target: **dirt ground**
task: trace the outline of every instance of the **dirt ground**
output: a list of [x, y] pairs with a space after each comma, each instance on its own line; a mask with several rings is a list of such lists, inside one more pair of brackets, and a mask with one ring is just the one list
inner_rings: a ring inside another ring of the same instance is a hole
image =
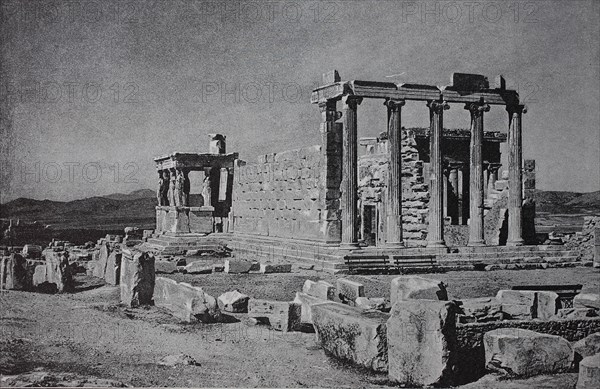
[[[15, 384], [11, 376], [35, 371], [56, 372], [114, 380], [133, 386], [226, 387], [390, 387], [386, 375], [376, 374], [331, 360], [316, 343], [314, 333], [283, 333], [252, 325], [244, 314], [229, 315], [229, 323], [207, 324], [183, 324], [158, 308], [126, 309], [118, 305], [119, 287], [102, 286], [100, 280], [79, 275], [76, 293], [55, 295], [11, 291], [0, 294], [0, 387]], [[584, 284], [584, 289], [597, 292], [600, 288], [599, 270], [590, 268], [479, 272], [453, 272], [423, 275], [445, 281], [453, 298], [462, 298], [494, 295], [497, 290], [519, 284], [543, 284], [576, 283]], [[305, 279], [324, 279], [334, 283], [337, 275], [295, 268], [293, 273], [264, 275], [258, 274], [237, 275], [220, 273], [201, 275], [174, 274], [169, 277], [203, 287], [205, 291], [214, 296], [236, 288], [252, 297], [279, 300], [292, 300], [296, 291], [301, 290]], [[481, 382], [480, 387], [512, 388], [573, 387], [577, 375], [564, 375], [541, 377], [535, 380]], [[351, 275], [346, 277], [364, 283], [367, 296], [389, 296], [389, 284], [393, 275]], [[162, 366], [157, 363], [164, 356], [186, 353], [198, 362], [199, 366]]]

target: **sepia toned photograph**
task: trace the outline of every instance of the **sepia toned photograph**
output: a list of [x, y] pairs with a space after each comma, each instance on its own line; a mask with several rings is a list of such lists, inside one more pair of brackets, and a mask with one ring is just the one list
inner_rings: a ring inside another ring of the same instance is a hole
[[319, 388], [600, 389], [600, 1], [591, 0], [0, 0], [0, 388], [44, 387]]

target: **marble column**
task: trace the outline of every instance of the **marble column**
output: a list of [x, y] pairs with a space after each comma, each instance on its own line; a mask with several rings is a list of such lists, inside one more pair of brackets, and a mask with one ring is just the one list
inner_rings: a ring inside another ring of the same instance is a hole
[[489, 177], [490, 176], [489, 171], [489, 162], [485, 161], [484, 160], [483, 167], [483, 171], [484, 177], [483, 181], [484, 193], [484, 202], [486, 198], [487, 200], [488, 195]]
[[484, 131], [483, 113], [490, 110], [490, 106], [480, 101], [480, 103], [469, 103], [464, 108], [470, 111], [471, 119], [470, 169], [470, 211], [469, 246], [484, 246], [484, 185], [483, 164], [482, 147]]
[[342, 97], [343, 107], [343, 160], [342, 167], [343, 171], [342, 175], [343, 179], [342, 190], [342, 240], [340, 246], [342, 248], [350, 249], [358, 247], [357, 202], [358, 182], [357, 141], [357, 108], [363, 99], [351, 95]]
[[449, 109], [449, 105], [445, 102], [439, 101], [429, 101], [427, 104], [430, 110], [430, 183], [429, 188], [430, 194], [428, 220], [428, 234], [427, 238], [428, 242], [427, 247], [440, 248], [446, 247], [443, 235], [443, 222], [444, 218], [443, 211], [443, 182], [442, 149], [441, 144], [443, 128], [443, 111]]
[[513, 105], [507, 107], [509, 118], [508, 144], [509, 148], [508, 162], [509, 178], [508, 213], [508, 233], [507, 246], [516, 246], [523, 245], [524, 241], [522, 237], [522, 204], [523, 200], [522, 187], [522, 114], [527, 112], [524, 105]]
[[402, 100], [388, 100], [384, 103], [388, 109], [388, 148], [390, 165], [388, 171], [387, 202], [387, 221], [386, 225], [387, 229], [387, 235], [386, 246], [391, 247], [403, 247], [402, 224], [402, 154], [401, 150], [402, 146], [401, 119], [401, 110], [406, 101]]
[[451, 164], [449, 167], [449, 175], [448, 179], [449, 183], [448, 208], [448, 215], [451, 219], [451, 224], [455, 225], [459, 224], [459, 211], [460, 207], [459, 200], [459, 181], [458, 166], [455, 164]]

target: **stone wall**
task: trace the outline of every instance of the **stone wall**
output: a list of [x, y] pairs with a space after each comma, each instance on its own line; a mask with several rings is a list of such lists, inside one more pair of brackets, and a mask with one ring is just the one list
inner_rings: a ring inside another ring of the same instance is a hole
[[[595, 260], [594, 259], [596, 247], [596, 239], [598, 239], [595, 234], [600, 234], [600, 216], [586, 216], [584, 220], [582, 231], [576, 233], [569, 238], [565, 243], [566, 248], [574, 251], [578, 257], [578, 260], [589, 261]], [[598, 258], [594, 261], [599, 262]]]
[[339, 242], [341, 238], [340, 221], [340, 199], [339, 184], [341, 177], [341, 168], [338, 163], [332, 163], [328, 170], [326, 161], [329, 156], [322, 146], [317, 145], [311, 147], [264, 155], [254, 164], [247, 164], [238, 160], [234, 172], [232, 215], [234, 233], [248, 234], [282, 238], [290, 238], [331, 242]]
[[[428, 186], [425, 182], [423, 168], [423, 161], [420, 160], [414, 131], [402, 129], [402, 192], [403, 238], [406, 245], [410, 247], [426, 245], [427, 227], [427, 220], [429, 196]], [[380, 140], [377, 148], [373, 148], [371, 153], [359, 157], [359, 198], [362, 205], [378, 205], [380, 215], [385, 215], [386, 198], [389, 163], [387, 153], [385, 155], [387, 140]], [[380, 232], [385, 231], [385, 217], [380, 217], [380, 224], [378, 228]]]
[[517, 331], [523, 329], [560, 336], [570, 341], [576, 341], [582, 339], [591, 334], [600, 331], [600, 318], [589, 318], [576, 320], [551, 320], [547, 321], [531, 320], [519, 320], [497, 321], [486, 323], [457, 324], [457, 375], [461, 381], [456, 383], [461, 384], [475, 380], [485, 374], [485, 352], [483, 344], [483, 334], [489, 331], [501, 328], [513, 329]]

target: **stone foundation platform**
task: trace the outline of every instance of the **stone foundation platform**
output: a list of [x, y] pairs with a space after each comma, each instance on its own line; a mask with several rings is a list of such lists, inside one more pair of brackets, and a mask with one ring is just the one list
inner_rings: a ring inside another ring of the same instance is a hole
[[213, 234], [199, 234], [165, 233], [163, 234], [156, 234], [145, 242], [138, 246], [139, 250], [167, 255], [183, 255], [188, 250], [199, 250], [200, 252], [219, 251], [223, 249], [220, 239], [215, 239]]
[[537, 268], [582, 266], [587, 264], [578, 260], [575, 254], [563, 246], [553, 245], [521, 246], [514, 247], [504, 246], [461, 247], [450, 250], [435, 248], [398, 248], [366, 247], [353, 250], [342, 250], [336, 246], [331, 246], [317, 242], [226, 233], [210, 235], [233, 250], [233, 255], [255, 259], [280, 260], [313, 265], [315, 270], [334, 272], [344, 272], [348, 270], [345, 259], [346, 256], [368, 259], [377, 258], [385, 258], [391, 263], [398, 263], [417, 270], [472, 270], [533, 269]]
[[213, 216], [214, 208], [209, 206], [195, 207], [171, 206], [156, 206], [156, 233], [173, 233], [177, 234], [202, 233], [208, 234], [213, 232]]

